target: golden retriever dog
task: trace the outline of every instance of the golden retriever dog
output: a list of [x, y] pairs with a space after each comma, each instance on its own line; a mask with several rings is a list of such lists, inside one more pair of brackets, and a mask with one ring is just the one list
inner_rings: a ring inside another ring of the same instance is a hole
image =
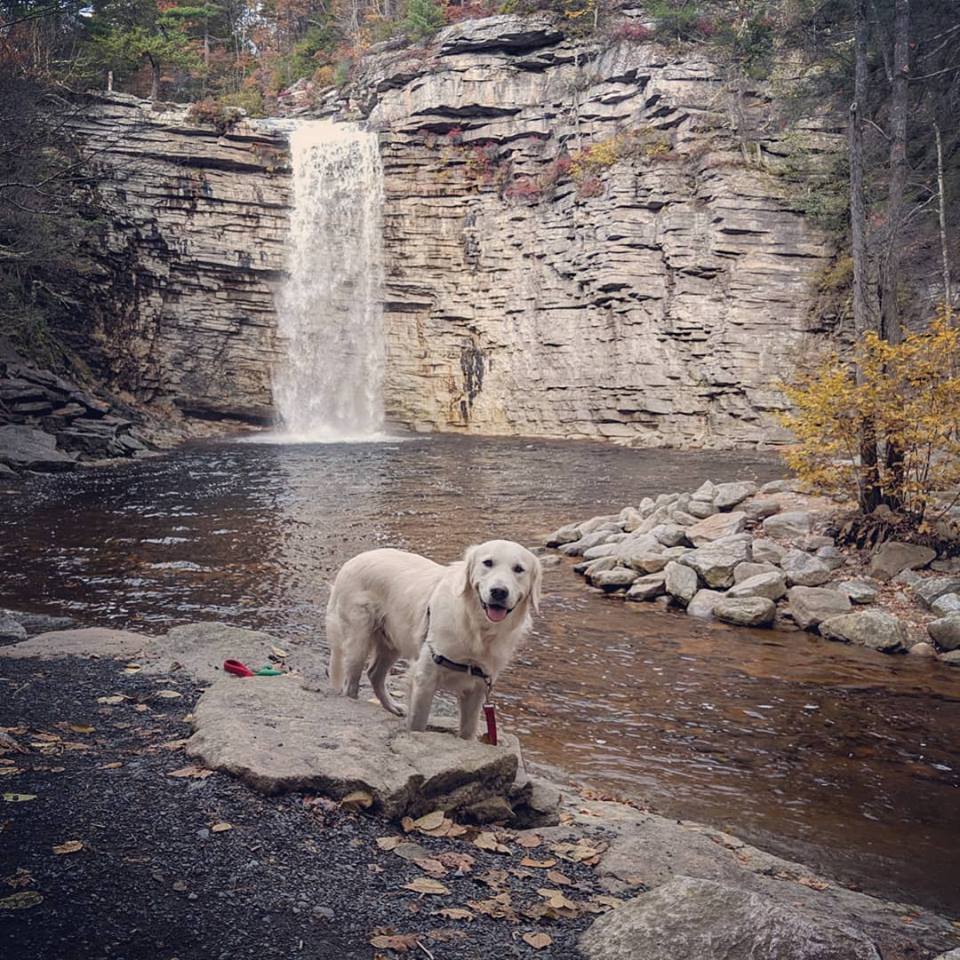
[[460, 706], [459, 736], [474, 740], [484, 697], [532, 626], [531, 614], [539, 611], [542, 571], [538, 557], [519, 544], [499, 539], [468, 547], [462, 560], [443, 566], [421, 556], [393, 549], [376, 549], [361, 554], [344, 564], [336, 576], [327, 609], [326, 630], [331, 653], [330, 682], [332, 689], [356, 700], [363, 671], [369, 662], [368, 678], [383, 707], [401, 717], [404, 710], [391, 698], [385, 681], [394, 663], [402, 657], [410, 663], [407, 726], [413, 732], [426, 729], [433, 697], [439, 689], [455, 692]]

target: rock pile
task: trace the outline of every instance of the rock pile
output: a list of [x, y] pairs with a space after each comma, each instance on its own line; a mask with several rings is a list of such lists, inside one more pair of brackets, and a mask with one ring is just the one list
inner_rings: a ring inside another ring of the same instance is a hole
[[[888, 653], [911, 651], [928, 655], [940, 648], [942, 661], [960, 665], [960, 576], [935, 575], [960, 571], [957, 560], [939, 559], [929, 547], [897, 542], [883, 543], [860, 576], [850, 576], [861, 560], [840, 550], [832, 537], [822, 533], [831, 518], [830, 506], [799, 495], [792, 481], [776, 480], [759, 487], [755, 482], [703, 483], [696, 491], [644, 498], [638, 506], [626, 506], [617, 515], [599, 516], [559, 528], [546, 543], [569, 556], [583, 558], [574, 568], [590, 585], [607, 593], [623, 593], [627, 601], [659, 601], [685, 609], [689, 615], [747, 627], [789, 626], [818, 633], [827, 639], [863, 645]], [[905, 620], [876, 606], [883, 590], [897, 590], [896, 599], [920, 605], [913, 620]], [[917, 616], [925, 621], [931, 614], [937, 618], [925, 625], [926, 635], [921, 642], [912, 628]], [[914, 572], [932, 565], [937, 572], [930, 577]]]

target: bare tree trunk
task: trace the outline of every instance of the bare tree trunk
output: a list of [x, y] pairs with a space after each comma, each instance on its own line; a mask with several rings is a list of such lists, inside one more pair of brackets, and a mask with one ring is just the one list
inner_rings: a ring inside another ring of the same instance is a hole
[[942, 139], [939, 125], [935, 122], [934, 127], [937, 156], [938, 186], [939, 194], [939, 219], [945, 306], [949, 315], [952, 315], [952, 301], [951, 280], [946, 221], [946, 203], [943, 161]]
[[[866, 220], [864, 193], [863, 116], [866, 106], [868, 26], [866, 12], [866, 0], [856, 0], [854, 98], [849, 110], [848, 131], [850, 178], [851, 254], [853, 262], [853, 313], [857, 345], [862, 344], [865, 334], [876, 327], [867, 297], [868, 271]], [[872, 423], [867, 422], [861, 426], [860, 449], [862, 476], [859, 489], [860, 507], [865, 512], [870, 512], [878, 506], [881, 500], [877, 467], [878, 459], [876, 436]], [[862, 371], [859, 363], [856, 368], [857, 384], [862, 385]]]

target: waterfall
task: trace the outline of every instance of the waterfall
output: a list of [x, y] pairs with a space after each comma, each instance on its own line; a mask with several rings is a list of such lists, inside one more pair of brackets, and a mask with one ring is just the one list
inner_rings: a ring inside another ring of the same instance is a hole
[[274, 397], [285, 439], [300, 442], [357, 439], [376, 434], [383, 426], [382, 384], [385, 353], [382, 308], [383, 261], [381, 217], [383, 193], [381, 165], [377, 137], [354, 125], [319, 121], [298, 121], [289, 136], [293, 170], [293, 196], [286, 281], [278, 294], [278, 330], [287, 355], [274, 374]]

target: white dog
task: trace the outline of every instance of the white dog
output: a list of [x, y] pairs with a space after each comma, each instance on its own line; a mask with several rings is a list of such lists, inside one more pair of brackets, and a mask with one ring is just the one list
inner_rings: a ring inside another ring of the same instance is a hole
[[415, 554], [392, 549], [370, 550], [350, 560], [338, 572], [327, 608], [326, 630], [331, 652], [330, 681], [332, 689], [356, 699], [363, 670], [372, 656], [368, 677], [383, 707], [400, 717], [404, 712], [386, 690], [386, 679], [393, 664], [402, 657], [409, 661], [408, 729], [425, 730], [434, 694], [439, 688], [455, 692], [459, 700], [461, 738], [474, 739], [484, 698], [531, 626], [531, 611], [538, 613], [542, 573], [540, 562], [530, 551], [512, 541], [494, 540], [468, 548], [463, 560], [444, 566]]

